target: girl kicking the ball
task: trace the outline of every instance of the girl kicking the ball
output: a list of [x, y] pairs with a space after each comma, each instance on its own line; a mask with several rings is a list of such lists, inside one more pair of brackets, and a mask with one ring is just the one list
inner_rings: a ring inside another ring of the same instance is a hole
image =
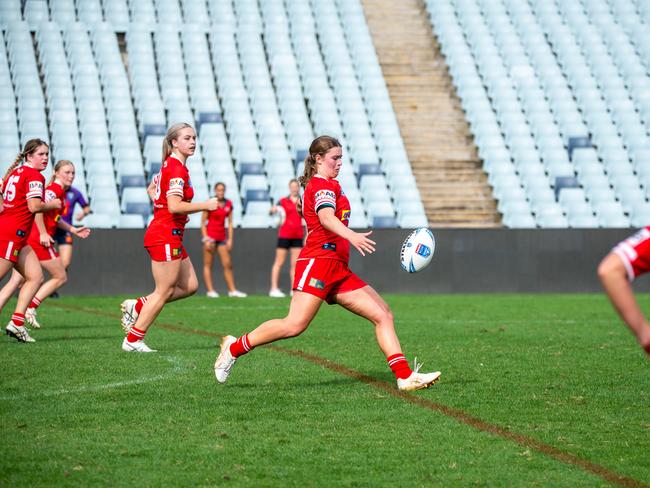
[[389, 307], [376, 291], [350, 270], [348, 266], [350, 243], [363, 255], [375, 251], [375, 242], [369, 239], [370, 232], [360, 233], [349, 230], [350, 204], [336, 179], [342, 164], [342, 148], [338, 140], [328, 136], [320, 136], [312, 142], [304, 167], [304, 174], [299, 180], [305, 188], [302, 209], [308, 232], [306, 244], [298, 258], [293, 286], [294, 294], [286, 318], [269, 320], [238, 339], [229, 335], [222, 339], [220, 352], [213, 367], [218, 382], [225, 383], [237, 359], [258, 346], [283, 339], [297, 336], [304, 332], [316, 315], [322, 303], [338, 304], [352, 312], [365, 318], [373, 323], [378, 344], [397, 380], [399, 390], [415, 390], [429, 387], [439, 379], [440, 372], [420, 373], [417, 363], [414, 372], [409, 366], [402, 352], [394, 327], [393, 315]]

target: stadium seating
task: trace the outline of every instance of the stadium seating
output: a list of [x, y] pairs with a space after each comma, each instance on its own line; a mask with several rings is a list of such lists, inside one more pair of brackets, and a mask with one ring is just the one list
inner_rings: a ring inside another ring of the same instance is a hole
[[[147, 220], [144, 185], [159, 168], [162, 136], [167, 125], [183, 121], [196, 125], [200, 145], [189, 166], [197, 198], [207, 197], [217, 180], [227, 183], [227, 196], [235, 202], [235, 224], [265, 227], [274, 223], [256, 214], [244, 219], [250, 204], [246, 195], [251, 181], [275, 200], [286, 194], [288, 181], [297, 175], [294, 162], [317, 134], [328, 133], [341, 139], [350, 168], [341, 172], [340, 179], [355, 208], [353, 226], [366, 226], [374, 217], [393, 218], [401, 226], [427, 222], [422, 205], [396, 205], [405, 192], [421, 203], [359, 0], [263, 0], [214, 1], [198, 0], [7, 0], [0, 3], [0, 16], [5, 44], [0, 51], [0, 108], [8, 134], [0, 144], [0, 156], [12, 161], [21, 143], [31, 136], [50, 140], [54, 158], [69, 158], [77, 164], [77, 184], [90, 199], [98, 225], [138, 226], [137, 213]], [[378, 165], [381, 184], [363, 184], [356, 173], [363, 164]], [[253, 179], [241, 177], [241, 166], [258, 163], [264, 171]], [[317, 36], [316, 19], [320, 23], [334, 35]]]
[[[647, 37], [642, 35], [644, 23], [632, 0], [590, 0], [581, 2], [497, 0], [428, 0], [426, 4], [434, 32], [440, 42], [455, 86], [459, 94], [506, 225], [514, 227], [542, 227], [629, 226], [631, 216], [636, 226], [650, 221], [647, 211], [648, 182], [644, 168], [649, 166], [648, 151], [650, 147], [648, 109], [649, 92]], [[558, 200], [547, 198], [557, 178], [577, 176], [583, 193], [561, 191]]]

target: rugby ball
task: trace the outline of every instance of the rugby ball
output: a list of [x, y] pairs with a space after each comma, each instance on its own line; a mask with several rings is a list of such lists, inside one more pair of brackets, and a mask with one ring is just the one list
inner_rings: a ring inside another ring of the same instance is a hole
[[431, 231], [428, 228], [424, 227], [415, 230], [408, 235], [402, 246], [400, 256], [400, 260], [402, 268], [409, 273], [415, 273], [425, 268], [431, 261], [435, 248], [435, 239]]

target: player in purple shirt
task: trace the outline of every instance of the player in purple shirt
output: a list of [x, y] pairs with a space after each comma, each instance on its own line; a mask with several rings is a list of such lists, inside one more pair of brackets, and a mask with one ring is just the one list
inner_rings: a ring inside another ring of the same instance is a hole
[[[64, 206], [64, 210], [60, 218], [72, 226], [75, 206], [79, 204], [82, 210], [75, 216], [77, 221], [81, 221], [91, 210], [89, 205], [81, 192], [76, 188], [71, 186], [65, 194]], [[59, 228], [54, 236], [55, 241], [58, 245], [58, 251], [64, 266], [67, 270], [71, 262], [72, 256], [72, 249], [73, 239], [70, 233]]]

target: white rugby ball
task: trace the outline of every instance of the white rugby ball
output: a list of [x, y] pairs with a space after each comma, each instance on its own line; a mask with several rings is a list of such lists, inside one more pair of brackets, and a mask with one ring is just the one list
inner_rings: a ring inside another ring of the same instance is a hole
[[435, 248], [435, 239], [431, 231], [427, 227], [417, 229], [410, 233], [404, 242], [401, 249], [400, 258], [401, 265], [404, 270], [410, 273], [414, 273], [419, 271], [426, 267], [431, 261]]

